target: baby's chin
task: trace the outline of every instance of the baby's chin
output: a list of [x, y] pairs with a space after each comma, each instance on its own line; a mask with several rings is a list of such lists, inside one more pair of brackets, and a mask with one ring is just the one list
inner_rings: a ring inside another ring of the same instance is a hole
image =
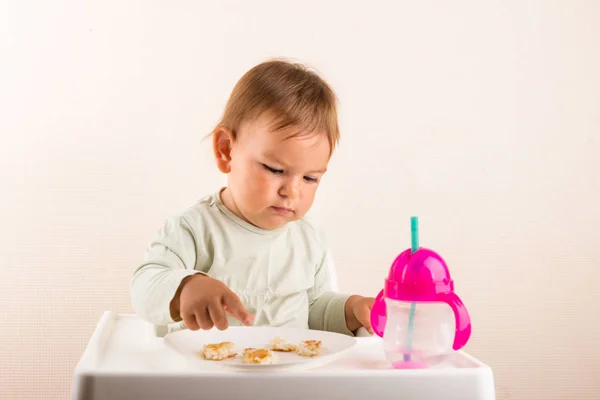
[[288, 223], [293, 221], [288, 220], [283, 222], [278, 222], [264, 221], [265, 220], [252, 224], [262, 229], [267, 230], [275, 230], [279, 229], [283, 227]]
[[273, 215], [269, 213], [269, 215], [265, 216], [261, 216], [250, 220], [249, 222], [258, 227], [265, 230], [274, 230], [279, 229], [283, 227], [287, 224], [291, 222], [295, 221], [299, 219], [296, 214], [288, 216]]

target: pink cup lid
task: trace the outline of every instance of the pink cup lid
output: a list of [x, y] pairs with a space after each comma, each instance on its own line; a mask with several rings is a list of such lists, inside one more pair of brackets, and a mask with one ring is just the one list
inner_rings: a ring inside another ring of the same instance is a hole
[[432, 250], [424, 248], [420, 248], [416, 252], [411, 254], [411, 249], [408, 249], [401, 253], [394, 261], [390, 269], [389, 275], [385, 282], [385, 297], [396, 300], [407, 301], [436, 301], [437, 294], [441, 293], [452, 292], [454, 288], [448, 267], [442, 257]]
[[386, 320], [385, 298], [409, 302], [445, 302], [451, 307], [454, 313], [456, 322], [456, 331], [454, 345], [455, 350], [462, 348], [470, 336], [471, 330], [470, 318], [466, 308], [462, 302], [454, 292], [454, 283], [450, 276], [449, 269], [441, 256], [432, 250], [424, 248], [420, 248], [412, 254], [410, 248], [403, 252], [394, 260], [382, 291], [378, 295], [371, 311], [371, 321], [373, 329], [377, 335], [383, 336]]

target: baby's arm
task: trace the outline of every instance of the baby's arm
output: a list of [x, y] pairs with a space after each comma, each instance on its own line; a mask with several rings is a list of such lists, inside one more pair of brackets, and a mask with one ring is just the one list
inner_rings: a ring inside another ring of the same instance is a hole
[[[315, 276], [315, 285], [309, 292], [309, 328], [313, 329], [329, 331], [352, 335], [358, 334], [364, 336], [373, 333], [370, 322], [370, 311], [375, 299], [358, 295], [346, 295], [333, 292], [331, 275], [335, 273], [332, 256], [328, 251], [321, 265], [317, 270]], [[366, 334], [361, 332], [360, 327]]]
[[196, 264], [196, 242], [192, 231], [186, 220], [182, 217], [173, 217], [168, 219], [156, 238], [150, 244], [146, 251], [144, 262], [135, 270], [131, 283], [131, 295], [132, 305], [136, 313], [145, 320], [157, 325], [165, 325], [175, 322], [170, 309], [170, 304], [183, 279], [194, 274], [205, 272], [194, 269]]
[[351, 296], [334, 292], [332, 286], [332, 278], [331, 274], [335, 271], [332, 258], [328, 251], [324, 257], [322, 262], [315, 274], [315, 284], [309, 291], [309, 329], [321, 330], [353, 335], [352, 331], [348, 329], [346, 321], [346, 304]]

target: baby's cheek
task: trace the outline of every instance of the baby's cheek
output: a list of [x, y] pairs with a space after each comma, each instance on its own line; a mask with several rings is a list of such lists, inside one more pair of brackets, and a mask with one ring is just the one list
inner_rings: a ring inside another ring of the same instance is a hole
[[267, 180], [262, 179], [260, 180], [256, 180], [249, 184], [251, 185], [248, 195], [247, 202], [251, 204], [253, 209], [260, 210], [267, 206], [268, 200], [272, 192], [276, 193], [276, 190], [272, 184]]
[[304, 196], [303, 197], [303, 203], [307, 210], [308, 209], [312, 206], [312, 205], [314, 201], [316, 193], [316, 186], [318, 185], [311, 185], [311, 187], [306, 191]]

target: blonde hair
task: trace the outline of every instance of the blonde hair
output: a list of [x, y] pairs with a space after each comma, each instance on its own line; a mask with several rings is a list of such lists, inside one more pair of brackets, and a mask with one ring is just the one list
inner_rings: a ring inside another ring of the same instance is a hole
[[279, 59], [274, 59], [262, 63], [252, 68], [242, 76], [233, 89], [225, 108], [223, 116], [215, 129], [228, 128], [236, 139], [240, 126], [243, 122], [257, 118], [264, 112], [269, 112], [273, 114], [274, 118], [272, 129], [276, 131], [288, 128], [297, 128], [298, 132], [291, 134], [290, 137], [326, 133], [332, 154], [339, 141], [339, 129], [335, 94], [329, 85], [315, 72], [301, 64]]

